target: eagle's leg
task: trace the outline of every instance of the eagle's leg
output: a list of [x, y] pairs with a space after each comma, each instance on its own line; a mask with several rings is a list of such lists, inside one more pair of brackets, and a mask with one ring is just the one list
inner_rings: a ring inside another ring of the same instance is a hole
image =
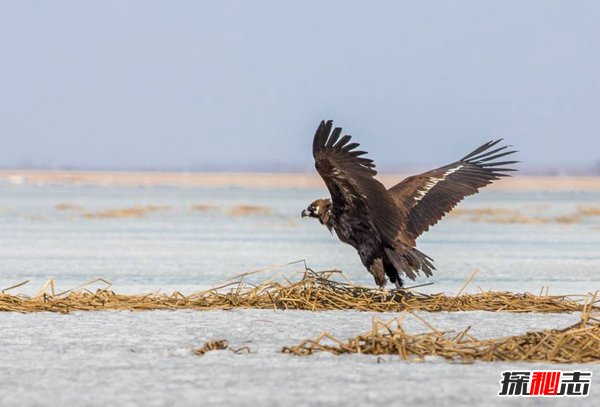
[[382, 258], [375, 258], [368, 267], [369, 272], [373, 275], [376, 283], [379, 287], [382, 293], [381, 301], [384, 302], [389, 299], [389, 291], [385, 288], [386, 282], [386, 275], [383, 260]]
[[377, 285], [383, 290], [385, 290], [386, 280], [386, 276], [383, 262], [382, 258], [374, 258], [371, 262], [367, 267], [369, 271], [373, 276]]
[[403, 282], [400, 276], [400, 271], [395, 268], [393, 264], [389, 261], [387, 257], [384, 257], [384, 266], [385, 272], [391, 283], [395, 284], [396, 290], [401, 290], [403, 286]]

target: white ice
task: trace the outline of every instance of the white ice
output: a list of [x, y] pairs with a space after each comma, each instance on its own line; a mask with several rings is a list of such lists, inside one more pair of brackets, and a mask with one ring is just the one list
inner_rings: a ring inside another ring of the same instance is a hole
[[[238, 310], [202, 312], [101, 312], [62, 314], [45, 313], [31, 314], [0, 313], [0, 405], [253, 405], [399, 405], [405, 403], [456, 405], [549, 404], [557, 400], [501, 399], [497, 395], [501, 371], [508, 369], [585, 369], [600, 374], [597, 366], [482, 363], [463, 365], [429, 358], [425, 363], [408, 363], [387, 355], [380, 364], [376, 357], [319, 355], [301, 358], [279, 353], [280, 349], [328, 330], [343, 340], [370, 329], [372, 313]], [[341, 269], [356, 283], [374, 285], [352, 248], [342, 245], [318, 223], [300, 219], [300, 213], [313, 199], [327, 195], [321, 190], [274, 190], [80, 187], [0, 185], [0, 289], [29, 278], [30, 283], [13, 291], [32, 294], [52, 277], [61, 291], [100, 276], [111, 281], [116, 292], [180, 291], [186, 293], [213, 285], [235, 274], [304, 258], [313, 269]], [[476, 268], [480, 272], [467, 290], [494, 289], [537, 292], [548, 285], [551, 293], [579, 294], [600, 289], [600, 219], [591, 217], [581, 224], [538, 224], [522, 225], [471, 223], [459, 218], [446, 218], [419, 240], [419, 248], [436, 260], [437, 271], [431, 280], [421, 278], [412, 284], [435, 282], [421, 291], [456, 293]], [[565, 327], [579, 320], [578, 314], [526, 314], [473, 312], [467, 313], [420, 313], [437, 328], [461, 330], [472, 325], [472, 333], [481, 338], [523, 333], [530, 330]], [[599, 193], [509, 193], [489, 192], [469, 199], [461, 207], [501, 207], [544, 216], [568, 214], [578, 206], [600, 203]], [[79, 213], [55, 210], [57, 203], [77, 204], [91, 210], [149, 204], [171, 206], [170, 210], [151, 214], [139, 219], [83, 219]], [[195, 204], [216, 204], [225, 208], [247, 203], [269, 206], [274, 213], [270, 216], [232, 218], [221, 212], [193, 212], [189, 207]], [[227, 339], [233, 348], [248, 346], [254, 353], [238, 355], [223, 350], [197, 357], [190, 350], [211, 339]], [[404, 315], [408, 330], [424, 330], [422, 324], [406, 314], [379, 314], [385, 320]], [[597, 406], [599, 384], [592, 382], [592, 395], [583, 402]], [[582, 404], [582, 400], [562, 400], [560, 404]], [[280, 270], [283, 275], [298, 269], [297, 265]]]

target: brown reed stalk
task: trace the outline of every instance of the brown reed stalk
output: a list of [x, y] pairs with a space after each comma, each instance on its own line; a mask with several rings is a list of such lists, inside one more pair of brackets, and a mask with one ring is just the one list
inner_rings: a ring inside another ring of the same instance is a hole
[[[539, 295], [498, 291], [482, 291], [475, 294], [463, 294], [448, 296], [444, 294], [425, 294], [410, 290], [394, 291], [385, 293], [378, 289], [357, 286], [347, 281], [339, 271], [313, 272], [309, 270], [291, 276], [281, 282], [271, 279], [255, 285], [245, 281], [243, 276], [238, 280], [210, 289], [186, 295], [176, 291], [169, 295], [161, 292], [135, 295], [118, 294], [111, 290], [111, 283], [99, 278], [74, 289], [55, 294], [54, 281], [50, 280], [38, 294], [32, 297], [0, 291], [0, 311], [19, 312], [35, 312], [46, 311], [67, 313], [73, 311], [128, 310], [134, 311], [190, 309], [197, 310], [208, 310], [240, 308], [323, 311], [328, 310], [351, 310], [375, 312], [423, 311], [433, 312], [446, 311], [476, 311], [536, 312], [551, 313], [584, 311], [583, 295]], [[107, 285], [93, 292], [88, 289], [89, 284], [101, 282]], [[599, 309], [595, 301], [590, 307]]]
[[386, 323], [374, 317], [371, 330], [365, 334], [359, 335], [344, 342], [325, 332], [311, 340], [305, 340], [296, 346], [284, 347], [281, 352], [301, 356], [311, 355], [316, 352], [327, 352], [337, 355], [346, 354], [399, 355], [402, 359], [410, 361], [421, 361], [428, 356], [435, 356], [462, 363], [471, 363], [477, 360], [492, 362], [496, 361], [566, 363], [600, 363], [600, 318], [591, 313], [596, 297], [595, 294], [583, 311], [581, 321], [564, 329], [550, 329], [512, 336], [483, 340], [475, 338], [468, 334], [470, 327], [460, 332], [442, 332], [425, 323], [432, 331], [418, 334], [410, 334], [404, 329], [402, 319], [396, 319]]
[[229, 345], [227, 340], [212, 340], [214, 341], [209, 341], [205, 343], [202, 347], [192, 350], [193, 354], [201, 356], [210, 351], [228, 349]]

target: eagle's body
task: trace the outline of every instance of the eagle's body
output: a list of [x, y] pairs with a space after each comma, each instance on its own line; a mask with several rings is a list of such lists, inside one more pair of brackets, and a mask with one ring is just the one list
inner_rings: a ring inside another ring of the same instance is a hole
[[362, 218], [351, 211], [345, 211], [338, 208], [332, 208], [329, 223], [331, 227], [341, 241], [350, 245], [356, 249], [364, 265], [370, 265], [373, 259], [384, 258], [384, 253], [383, 249], [384, 245], [375, 225], [367, 218]]
[[362, 157], [366, 152], [356, 151], [357, 143], [349, 143], [350, 136], [341, 136], [341, 128], [332, 129], [332, 121], [320, 123], [313, 141], [313, 153], [316, 168], [331, 193], [331, 199], [317, 199], [301, 215], [318, 218], [330, 231], [334, 231], [341, 241], [355, 247], [363, 264], [374, 277], [375, 281], [380, 287], [384, 287], [387, 276], [398, 288], [402, 287], [401, 273], [414, 280], [419, 271], [430, 277], [434, 268], [430, 258], [416, 249], [416, 238], [439, 220], [466, 196], [476, 193], [478, 189], [507, 174], [503, 173], [514, 169], [497, 167], [515, 163], [516, 161], [497, 162], [493, 160], [515, 152], [502, 147], [491, 150], [500, 140], [487, 143], [455, 163], [406, 179], [388, 190], [374, 178], [376, 171], [372, 160]]

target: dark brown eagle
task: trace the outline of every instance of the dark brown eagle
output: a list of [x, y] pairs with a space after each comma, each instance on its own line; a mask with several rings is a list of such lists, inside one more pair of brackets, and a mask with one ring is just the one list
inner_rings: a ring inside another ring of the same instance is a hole
[[373, 177], [377, 174], [373, 160], [363, 157], [367, 152], [357, 150], [359, 144], [350, 142], [351, 136], [342, 134], [342, 129], [337, 127], [332, 130], [332, 121], [321, 121], [313, 140], [313, 154], [317, 171], [323, 179], [331, 195], [331, 199], [318, 199], [302, 211], [302, 215], [319, 219], [330, 231], [334, 231], [341, 241], [352, 246], [357, 250], [363, 264], [373, 276], [377, 285], [383, 288], [386, 283], [386, 276], [399, 288], [403, 287], [402, 273], [412, 280], [421, 272], [430, 277], [435, 268], [432, 264], [433, 259], [416, 249], [416, 239], [456, 206], [465, 197], [477, 193], [479, 189], [515, 170], [507, 167], [519, 161], [498, 161], [498, 159], [516, 152], [506, 149], [510, 146], [495, 147], [502, 139], [488, 142], [454, 163], [408, 178], [389, 189]]

